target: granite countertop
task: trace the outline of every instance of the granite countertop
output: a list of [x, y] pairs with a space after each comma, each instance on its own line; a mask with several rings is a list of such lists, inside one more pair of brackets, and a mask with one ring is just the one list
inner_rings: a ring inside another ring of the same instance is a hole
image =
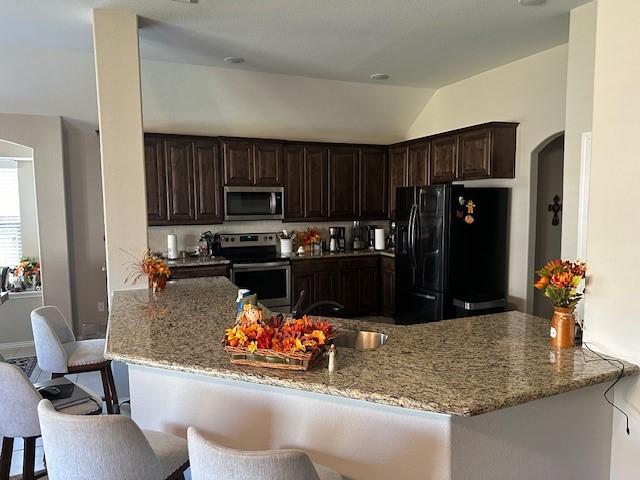
[[393, 258], [395, 257], [395, 253], [391, 250], [383, 250], [381, 251], [364, 249], [362, 250], [348, 250], [344, 252], [330, 252], [312, 253], [300, 255], [296, 253], [292, 254], [290, 257], [292, 261], [307, 260], [311, 259], [326, 258], [360, 257], [361, 256], [385, 256]]
[[[338, 371], [328, 373], [326, 358], [310, 372], [299, 372], [231, 365], [220, 343], [224, 330], [234, 322], [236, 287], [225, 277], [185, 280], [172, 284], [154, 298], [148, 290], [118, 291], [114, 293], [107, 334], [106, 357], [124, 362], [313, 392], [424, 411], [463, 416], [472, 416], [615, 379], [619, 370], [583, 348], [553, 350], [548, 345], [549, 320], [517, 312], [513, 312], [409, 326], [400, 326], [341, 319], [326, 319], [341, 327], [379, 331], [389, 335], [387, 342], [376, 350], [362, 351], [340, 348], [337, 357]], [[625, 363], [625, 375], [638, 374], [638, 366]]]
[[188, 257], [181, 258], [174, 260], [165, 259], [165, 261], [170, 268], [183, 267], [204, 266], [221, 265], [225, 265], [231, 263], [228, 259], [218, 256], [214, 257], [204, 256], [186, 256]]

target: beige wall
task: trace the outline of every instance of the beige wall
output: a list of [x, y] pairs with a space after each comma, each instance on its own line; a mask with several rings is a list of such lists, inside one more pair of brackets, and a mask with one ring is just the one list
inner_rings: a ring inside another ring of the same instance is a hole
[[43, 305], [42, 294], [34, 292], [29, 293], [11, 294], [9, 300], [0, 307], [0, 348], [8, 348], [13, 345], [17, 347], [32, 344], [33, 340], [31, 326], [30, 315], [31, 311]]
[[22, 253], [24, 257], [40, 257], [37, 221], [36, 198], [33, 160], [22, 160], [17, 163], [18, 184], [20, 207]]
[[[640, 191], [638, 184], [640, 165], [638, 158], [637, 137], [640, 130], [640, 94], [638, 90], [640, 83], [639, 29], [640, 3], [636, 0], [607, 0], [598, 2], [595, 57], [593, 126], [593, 135], [587, 249], [589, 265], [588, 289], [585, 305], [585, 338], [593, 348], [640, 364], [640, 320], [638, 310], [638, 272], [640, 268], [638, 253]], [[640, 467], [640, 384], [637, 376], [615, 388], [615, 402], [630, 415], [630, 437], [624, 431], [624, 418], [614, 411], [611, 465], [611, 479], [637, 478]]]
[[553, 135], [564, 130], [566, 85], [567, 49], [564, 45], [525, 58], [442, 88], [435, 93], [413, 125], [408, 131], [406, 137], [412, 138], [494, 120], [519, 122], [517, 137], [516, 179], [473, 182], [478, 186], [501, 186], [510, 187], [512, 191], [510, 226], [509, 279], [509, 299], [522, 309], [526, 308], [528, 299], [532, 299], [533, 269], [529, 251], [533, 244], [534, 233], [530, 227], [530, 214], [534, 214], [531, 200], [532, 188], [532, 152], [543, 142]]
[[578, 205], [580, 184], [581, 134], [592, 130], [593, 93], [593, 78], [595, 54], [596, 4], [592, 2], [571, 11], [568, 58], [566, 106], [564, 175], [563, 196], [562, 253], [563, 258], [577, 258]]

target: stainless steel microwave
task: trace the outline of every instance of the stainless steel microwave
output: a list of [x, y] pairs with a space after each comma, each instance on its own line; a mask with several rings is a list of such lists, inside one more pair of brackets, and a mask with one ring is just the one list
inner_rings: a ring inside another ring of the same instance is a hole
[[284, 218], [284, 187], [250, 187], [228, 186], [224, 188], [224, 220], [280, 220]]

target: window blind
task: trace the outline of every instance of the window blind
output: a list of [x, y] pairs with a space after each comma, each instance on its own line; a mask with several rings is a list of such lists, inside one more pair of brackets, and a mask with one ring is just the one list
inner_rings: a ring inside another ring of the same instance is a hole
[[20, 209], [18, 183], [17, 162], [14, 160], [0, 159], [0, 266], [15, 266], [19, 261], [22, 255]]

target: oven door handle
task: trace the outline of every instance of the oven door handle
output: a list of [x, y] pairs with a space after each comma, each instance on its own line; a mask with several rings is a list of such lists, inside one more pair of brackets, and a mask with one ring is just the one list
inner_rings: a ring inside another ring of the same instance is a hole
[[258, 271], [276, 268], [285, 268], [289, 267], [289, 263], [283, 262], [269, 262], [265, 263], [246, 263], [244, 264], [240, 263], [232, 264], [232, 269], [240, 271], [245, 271], [249, 270], [254, 271]]

